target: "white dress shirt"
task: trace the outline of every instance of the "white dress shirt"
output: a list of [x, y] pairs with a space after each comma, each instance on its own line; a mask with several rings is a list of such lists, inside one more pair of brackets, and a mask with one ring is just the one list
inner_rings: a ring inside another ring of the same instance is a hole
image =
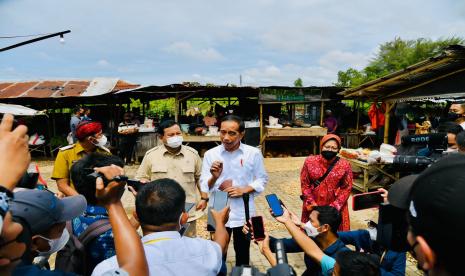
[[[201, 192], [211, 192], [215, 190], [227, 179], [232, 179], [234, 187], [238, 187], [251, 186], [256, 192], [250, 194], [249, 205], [250, 217], [255, 215], [254, 197], [264, 191], [268, 178], [267, 174], [264, 167], [263, 157], [260, 151], [256, 148], [241, 143], [239, 148], [232, 152], [227, 152], [222, 144], [209, 150], [205, 153], [202, 166], [202, 171], [200, 180]], [[245, 222], [245, 212], [243, 198], [230, 198], [230, 210], [229, 219], [226, 225], [228, 227], [242, 227]], [[223, 172], [210, 190], [208, 186], [208, 181], [211, 177], [210, 169], [213, 161], [223, 161]]]
[[[181, 237], [177, 231], [160, 232], [152, 233], [143, 237], [142, 240], [149, 269], [149, 275], [213, 275], [217, 275], [221, 268], [222, 262], [222, 254], [220, 246], [215, 242], [199, 238]], [[118, 268], [118, 263], [115, 255], [97, 265], [92, 274], [96, 276], [101, 275], [110, 270]]]

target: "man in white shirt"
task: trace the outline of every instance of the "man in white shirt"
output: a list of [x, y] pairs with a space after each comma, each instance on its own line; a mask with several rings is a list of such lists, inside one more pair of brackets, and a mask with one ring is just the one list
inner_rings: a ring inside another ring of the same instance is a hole
[[245, 127], [244, 123], [240, 117], [233, 115], [229, 115], [223, 118], [220, 129], [220, 137], [222, 144], [206, 152], [204, 156], [200, 181], [201, 191], [206, 193], [221, 189], [229, 194], [230, 200], [230, 212], [229, 219], [226, 225], [229, 234], [234, 234], [234, 245], [236, 260], [236, 266], [245, 265], [249, 265], [249, 253], [250, 241], [242, 231], [242, 227], [245, 222], [245, 212], [244, 203], [242, 197], [245, 194], [250, 194], [249, 200], [250, 216], [255, 215], [254, 197], [264, 191], [268, 178], [264, 166], [262, 154], [258, 149], [241, 143], [245, 133]]
[[[136, 217], [140, 222], [143, 234], [142, 240], [149, 269], [150, 275], [217, 275], [222, 265], [222, 256], [226, 252], [229, 241], [229, 237], [225, 225], [228, 218], [229, 207], [218, 212], [212, 211], [216, 226], [214, 241], [197, 238], [182, 237], [179, 232], [181, 226], [187, 222], [188, 215], [185, 211], [185, 203], [186, 195], [181, 185], [172, 179], [164, 178], [145, 184], [136, 197]], [[112, 257], [98, 264], [91, 275], [100, 275], [104, 272], [118, 267], [117, 257]]]

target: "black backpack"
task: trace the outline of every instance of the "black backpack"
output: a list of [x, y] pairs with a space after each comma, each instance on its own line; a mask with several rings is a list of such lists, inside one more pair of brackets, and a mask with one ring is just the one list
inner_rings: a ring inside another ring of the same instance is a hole
[[58, 252], [55, 263], [55, 268], [65, 272], [71, 272], [82, 275], [90, 275], [95, 267], [89, 267], [89, 258], [91, 257], [86, 255], [86, 246], [94, 239], [112, 228], [108, 219], [101, 219], [93, 223], [84, 231], [78, 236], [74, 235], [71, 223], [69, 220], [66, 224], [66, 228], [70, 234], [69, 240], [63, 249]]

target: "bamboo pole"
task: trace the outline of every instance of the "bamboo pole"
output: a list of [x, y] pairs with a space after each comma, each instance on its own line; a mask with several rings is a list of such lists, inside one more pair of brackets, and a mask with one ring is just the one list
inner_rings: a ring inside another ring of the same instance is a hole
[[264, 131], [263, 126], [264, 128], [263, 113], [263, 104], [260, 104], [260, 115], [259, 119], [260, 127], [260, 143], [262, 147], [262, 152], [263, 156], [265, 154], [264, 149], [264, 143], [263, 139]]
[[357, 133], [359, 129], [360, 117], [360, 102], [358, 99], [355, 103], [355, 105], [357, 112], [356, 128], [356, 129]]
[[390, 116], [390, 112], [393, 105], [389, 102], [386, 102], [385, 118], [384, 133], [384, 143], [388, 144], [389, 138], [389, 134]]
[[321, 101], [320, 114], [320, 126], [324, 127], [323, 126], [323, 122], [324, 112], [324, 101]]
[[179, 114], [179, 96], [180, 95], [176, 94], [175, 99], [175, 121], [178, 122]]

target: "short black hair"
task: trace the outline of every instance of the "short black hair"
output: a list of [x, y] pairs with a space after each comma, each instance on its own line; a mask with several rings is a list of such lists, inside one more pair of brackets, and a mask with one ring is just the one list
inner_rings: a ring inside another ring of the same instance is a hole
[[147, 225], [160, 226], [169, 223], [177, 223], [182, 213], [185, 209], [185, 205], [186, 195], [184, 190], [178, 182], [172, 179], [162, 178], [146, 184], [138, 191], [135, 202], [138, 219], [142, 226]]
[[161, 136], [165, 135], [164, 134], [164, 130], [167, 128], [169, 128], [175, 125], [179, 125], [176, 121], [172, 120], [166, 120], [161, 122], [157, 129], [157, 133]]
[[465, 131], [463, 131], [458, 134], [457, 134], [456, 138], [456, 142], [457, 144], [460, 148], [464, 148], [465, 150]]
[[221, 122], [229, 121], [233, 121], [237, 123], [239, 126], [239, 132], [244, 132], [245, 128], [245, 124], [242, 118], [236, 115], [227, 115], [221, 119]]
[[73, 113], [75, 114], [81, 110], [82, 109], [84, 109], [82, 107], [78, 106], [77, 106], [73, 108]]
[[91, 153], [78, 161], [71, 167], [70, 171], [71, 179], [77, 192], [82, 195], [86, 198], [88, 204], [97, 204], [97, 200], [95, 196], [96, 189], [95, 188], [95, 179], [87, 176], [94, 171], [93, 168], [100, 167], [109, 166], [113, 164], [124, 168], [124, 162], [118, 156], [99, 153]]
[[456, 135], [463, 131], [463, 128], [458, 124], [454, 122], [452, 122], [448, 121], [450, 122], [445, 122], [440, 124], [438, 128], [438, 132], [442, 132], [451, 133]]
[[348, 251], [341, 251], [336, 254], [336, 262], [339, 267], [341, 276], [357, 276], [361, 275], [370, 276], [376, 276], [380, 275], [379, 260], [375, 260], [374, 255], [370, 255], [365, 253], [346, 250]]
[[330, 231], [335, 234], [337, 234], [337, 232], [342, 220], [340, 213], [337, 209], [331, 206], [314, 206], [312, 211], [318, 211], [318, 220], [320, 224], [321, 225], [328, 224], [330, 227]]

